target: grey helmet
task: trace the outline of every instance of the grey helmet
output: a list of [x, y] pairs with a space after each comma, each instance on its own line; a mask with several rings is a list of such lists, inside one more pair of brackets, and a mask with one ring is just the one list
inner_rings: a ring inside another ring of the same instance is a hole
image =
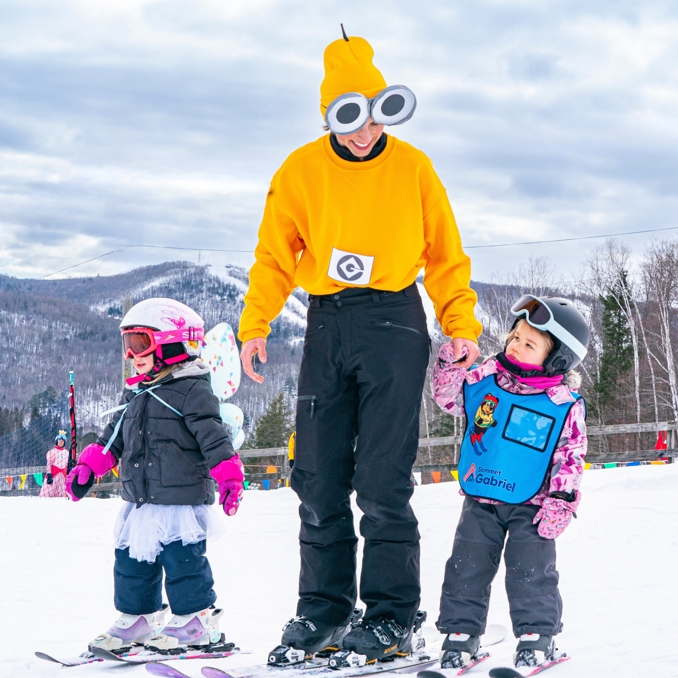
[[516, 318], [513, 327], [522, 319], [537, 329], [548, 332], [554, 342], [554, 348], [545, 361], [543, 374], [550, 376], [564, 374], [578, 365], [586, 355], [590, 338], [590, 329], [583, 315], [569, 300], [557, 297], [537, 297], [533, 295], [525, 295], [511, 306], [511, 312]]

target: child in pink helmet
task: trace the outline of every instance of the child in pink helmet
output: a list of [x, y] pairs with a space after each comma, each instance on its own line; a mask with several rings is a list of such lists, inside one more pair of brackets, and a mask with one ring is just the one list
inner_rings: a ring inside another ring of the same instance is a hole
[[[139, 643], [162, 651], [196, 647], [218, 650], [224, 643], [217, 624], [221, 611], [214, 608], [216, 597], [210, 565], [206, 557], [206, 537], [212, 530], [210, 505], [215, 502], [215, 480], [219, 490], [219, 502], [227, 515], [235, 515], [243, 492], [243, 467], [220, 417], [218, 400], [211, 390], [209, 369], [199, 358], [204, 331], [204, 320], [190, 308], [174, 299], [154, 298], [137, 303], [124, 317], [120, 326], [127, 359], [132, 359], [137, 375], [129, 379], [119, 406], [98, 442], [85, 448], [67, 480], [67, 493], [75, 502], [84, 497], [96, 479], [119, 465], [124, 503], [115, 528], [115, 606], [122, 614], [107, 632], [97, 637], [90, 645], [120, 653]], [[159, 633], [163, 573], [166, 593], [174, 616]]]

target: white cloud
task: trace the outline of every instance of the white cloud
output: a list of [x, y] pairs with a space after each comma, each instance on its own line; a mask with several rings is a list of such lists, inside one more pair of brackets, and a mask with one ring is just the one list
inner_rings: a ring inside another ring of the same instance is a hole
[[[474, 4], [436, 0], [416, 5], [406, 0], [336, 3], [287, 0], [196, 0], [188, 5], [177, 0], [0, 1], [3, 19], [0, 30], [0, 272], [31, 277], [49, 269], [44, 259], [66, 265], [130, 244], [184, 245], [192, 239], [235, 249], [253, 249], [267, 182], [289, 152], [322, 133], [317, 101], [324, 45], [338, 37], [340, 20], [351, 34], [363, 34], [375, 46], [375, 61], [389, 80], [415, 88], [420, 106], [412, 121], [392, 132], [427, 151], [446, 184], [466, 245], [587, 235], [672, 225], [678, 202], [676, 193], [678, 88], [676, 80], [678, 7], [662, 0], [589, 3], [578, 0], [556, 2], [480, 0]], [[475, 276], [481, 278], [533, 255], [550, 255], [565, 270], [596, 245], [594, 241], [507, 250], [472, 250]], [[170, 255], [136, 249], [90, 263], [72, 273], [110, 273]], [[215, 263], [242, 262], [248, 255], [212, 255]], [[641, 249], [647, 238], [633, 237], [629, 243]]]

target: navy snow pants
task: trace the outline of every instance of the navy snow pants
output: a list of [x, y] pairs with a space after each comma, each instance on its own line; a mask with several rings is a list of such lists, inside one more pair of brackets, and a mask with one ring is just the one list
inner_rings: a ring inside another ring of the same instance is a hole
[[558, 589], [559, 576], [556, 567], [556, 542], [541, 537], [532, 521], [540, 507], [533, 505], [497, 505], [482, 503], [466, 496], [455, 536], [452, 554], [447, 563], [442, 591], [440, 611], [437, 627], [443, 633], [464, 633], [481, 636], [485, 629], [492, 582], [497, 572], [503, 548], [506, 568], [506, 586], [514, 634], [517, 638], [524, 634], [557, 635], [561, 630], [562, 601]]
[[419, 527], [409, 502], [413, 491], [411, 474], [418, 447], [420, 405], [430, 349], [426, 318], [415, 283], [399, 292], [379, 292], [368, 289], [347, 289], [338, 294], [311, 298], [298, 389], [295, 462], [290, 484], [301, 500], [300, 553], [301, 557], [298, 614], [329, 625], [341, 625], [350, 619], [357, 596], [356, 554], [357, 542], [349, 497], [354, 489], [363, 515], [359, 528], [365, 542], [360, 580], [360, 597], [366, 606], [365, 619], [386, 615], [406, 627], [412, 625], [420, 602]]
[[138, 561], [130, 557], [128, 548], [115, 550], [114, 581], [114, 603], [117, 610], [129, 614], [149, 614], [160, 610], [162, 603], [162, 587], [163, 569], [165, 574], [165, 589], [172, 613], [178, 615], [186, 615], [206, 609], [215, 603], [216, 597], [213, 587], [214, 582], [210, 565], [205, 555], [206, 549], [206, 540], [197, 543], [184, 545], [180, 540], [164, 545], [163, 549], [154, 562]]

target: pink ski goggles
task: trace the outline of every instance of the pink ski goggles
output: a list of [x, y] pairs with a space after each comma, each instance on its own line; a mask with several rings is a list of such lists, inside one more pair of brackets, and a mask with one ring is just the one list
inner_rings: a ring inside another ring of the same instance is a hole
[[126, 359], [145, 356], [155, 352], [160, 345], [188, 341], [201, 341], [204, 336], [203, 328], [190, 327], [182, 330], [157, 331], [150, 328], [136, 328], [122, 330], [123, 348]]

